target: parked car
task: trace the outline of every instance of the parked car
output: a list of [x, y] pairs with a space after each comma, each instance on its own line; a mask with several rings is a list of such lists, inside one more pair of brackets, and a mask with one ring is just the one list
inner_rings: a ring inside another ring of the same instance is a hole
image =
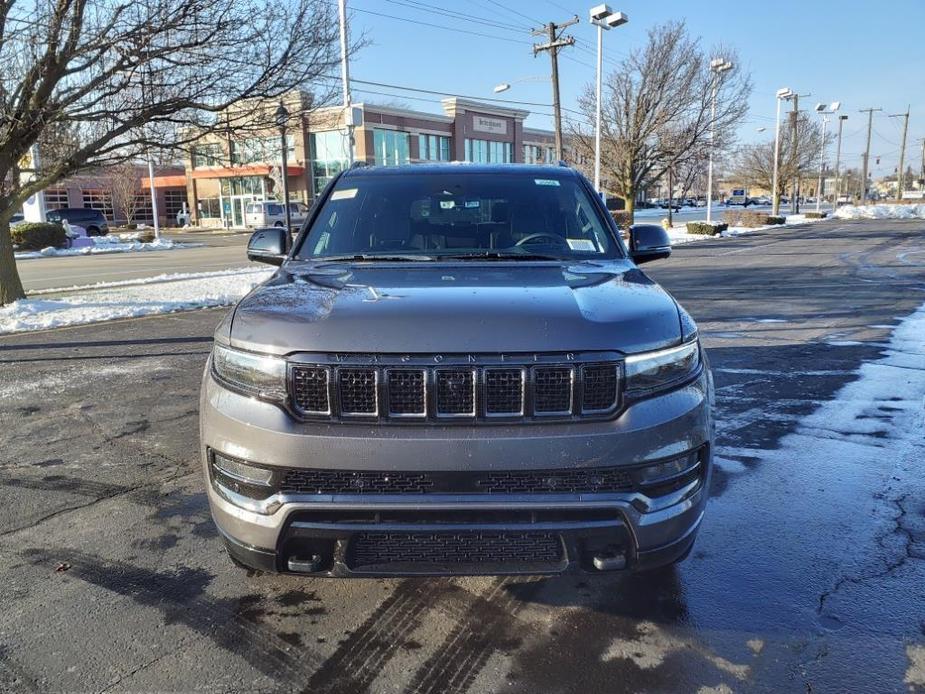
[[47, 221], [57, 223], [67, 220], [67, 222], [84, 228], [89, 236], [106, 236], [109, 232], [108, 222], [100, 210], [88, 208], [62, 208], [54, 210], [50, 210], [46, 214]]
[[248, 244], [248, 258], [279, 267], [271, 277], [240, 301], [219, 326], [203, 377], [200, 405], [201, 454], [211, 512], [232, 559], [243, 567], [318, 576], [366, 576], [646, 571], [687, 557], [703, 517], [711, 478], [713, 384], [696, 326], [686, 311], [638, 266], [671, 254], [669, 237], [659, 224], [633, 225], [627, 248], [600, 198], [583, 175], [568, 167], [516, 165], [424, 165], [349, 169], [335, 177], [294, 242], [282, 227], [255, 230]]
[[675, 210], [680, 210], [681, 206], [680, 201], [676, 200], [669, 201], [668, 199], [662, 199], [659, 203], [659, 207], [663, 209], [668, 209], [669, 206]]
[[21, 224], [25, 222], [24, 213], [14, 213], [9, 222], [10, 226], [15, 226]]
[[[285, 207], [281, 201], [267, 200], [248, 203], [245, 210], [245, 224], [249, 227], [255, 228], [260, 227], [285, 226]], [[297, 202], [289, 202], [290, 222], [293, 228], [300, 227], [307, 217], [309, 209], [305, 204]]]

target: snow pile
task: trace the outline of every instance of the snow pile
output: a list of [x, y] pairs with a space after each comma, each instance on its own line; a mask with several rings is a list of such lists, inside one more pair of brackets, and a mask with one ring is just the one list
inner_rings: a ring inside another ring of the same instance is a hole
[[701, 235], [687, 233], [686, 224], [676, 225], [667, 230], [672, 246], [722, 237], [726, 238], [739, 236], [753, 232], [771, 229], [777, 229], [787, 226], [811, 223], [815, 223], [823, 220], [815, 218], [808, 218], [803, 214], [787, 215], [783, 225], [769, 225], [757, 227], [731, 226], [717, 235]]
[[861, 206], [847, 205], [839, 208], [833, 216], [840, 219], [925, 219], [925, 204], [881, 204]]
[[125, 239], [118, 237], [105, 236], [101, 237], [90, 237], [94, 245], [80, 248], [64, 249], [47, 247], [39, 251], [16, 252], [14, 257], [18, 260], [48, 257], [90, 255], [115, 253], [171, 250], [196, 247], [204, 244], [190, 243], [181, 243], [162, 238], [148, 243], [144, 243], [136, 239]]
[[37, 330], [126, 318], [212, 307], [231, 305], [272, 274], [272, 270], [254, 270], [249, 268], [230, 272], [217, 273], [189, 274], [186, 278], [160, 282], [156, 285], [146, 284], [127, 284], [85, 292], [76, 296], [51, 299], [24, 299], [0, 308], [0, 334]]

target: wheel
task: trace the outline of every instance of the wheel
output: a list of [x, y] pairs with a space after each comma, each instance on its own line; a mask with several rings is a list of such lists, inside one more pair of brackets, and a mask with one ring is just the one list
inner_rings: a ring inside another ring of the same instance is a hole
[[87, 228], [87, 232], [88, 236], [96, 236], [100, 235], [100, 230], [98, 227], [94, 226], [90, 226], [88, 227]]
[[274, 227], [280, 228], [284, 227], [284, 223], [281, 221], [277, 221], [274, 225]]

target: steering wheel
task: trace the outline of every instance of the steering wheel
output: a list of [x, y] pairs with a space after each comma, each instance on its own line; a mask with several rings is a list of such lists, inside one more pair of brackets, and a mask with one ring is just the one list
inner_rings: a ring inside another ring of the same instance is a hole
[[514, 247], [520, 247], [525, 245], [532, 241], [545, 238], [545, 239], [549, 239], [561, 246], [568, 246], [568, 245], [564, 238], [558, 235], [548, 232], [539, 232], [535, 233], [532, 233], [516, 242]]

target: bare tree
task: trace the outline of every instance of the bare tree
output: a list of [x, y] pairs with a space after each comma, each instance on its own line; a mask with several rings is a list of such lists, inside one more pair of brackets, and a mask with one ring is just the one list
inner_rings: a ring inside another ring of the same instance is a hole
[[[820, 164], [821, 138], [821, 127], [805, 113], [799, 113], [797, 120], [797, 147], [794, 147], [792, 127], [781, 126], [780, 134], [780, 150], [778, 170], [778, 195], [783, 195], [794, 180], [801, 176], [815, 175]], [[773, 194], [774, 145], [773, 141], [740, 147], [732, 168], [734, 174], [747, 186], [763, 188]]]
[[[148, 193], [140, 188], [139, 184], [142, 172], [141, 166], [133, 162], [126, 161], [106, 169], [102, 179], [104, 189], [109, 191], [111, 198], [114, 214], [121, 214], [127, 223], [137, 223], [136, 216], [140, 209], [146, 206], [146, 197]], [[147, 175], [146, 168], [143, 173]]]
[[[673, 21], [650, 29], [646, 46], [630, 54], [605, 80], [602, 97], [601, 170], [605, 188], [624, 199], [629, 212], [633, 212], [637, 192], [662, 176], [670, 166], [678, 170], [704, 162], [711, 123], [711, 98], [714, 79], [718, 79], [715, 127], [717, 149], [727, 146], [737, 125], [746, 114], [751, 85], [750, 77], [738, 67], [719, 78], [709, 70], [710, 58], [720, 56], [735, 62], [735, 52], [723, 46], [706, 54], [681, 21]], [[596, 94], [589, 84], [579, 99], [579, 107], [584, 119], [573, 119], [570, 125], [573, 147], [582, 155], [592, 160], [594, 155], [594, 131], [586, 124], [595, 122]]]
[[[139, 158], [154, 150], [184, 147], [207, 132], [244, 127], [267, 128], [271, 123], [275, 102], [284, 96], [292, 113], [328, 102], [337, 91], [338, 29], [335, 4], [322, 0], [44, 0], [34, 2], [0, 1], [0, 306], [24, 296], [14, 259], [8, 224], [12, 215], [31, 195], [78, 171]], [[35, 144], [42, 148], [41, 166], [24, 177], [20, 167]], [[293, 88], [306, 85], [314, 91], [311, 98], [292, 100]]]

